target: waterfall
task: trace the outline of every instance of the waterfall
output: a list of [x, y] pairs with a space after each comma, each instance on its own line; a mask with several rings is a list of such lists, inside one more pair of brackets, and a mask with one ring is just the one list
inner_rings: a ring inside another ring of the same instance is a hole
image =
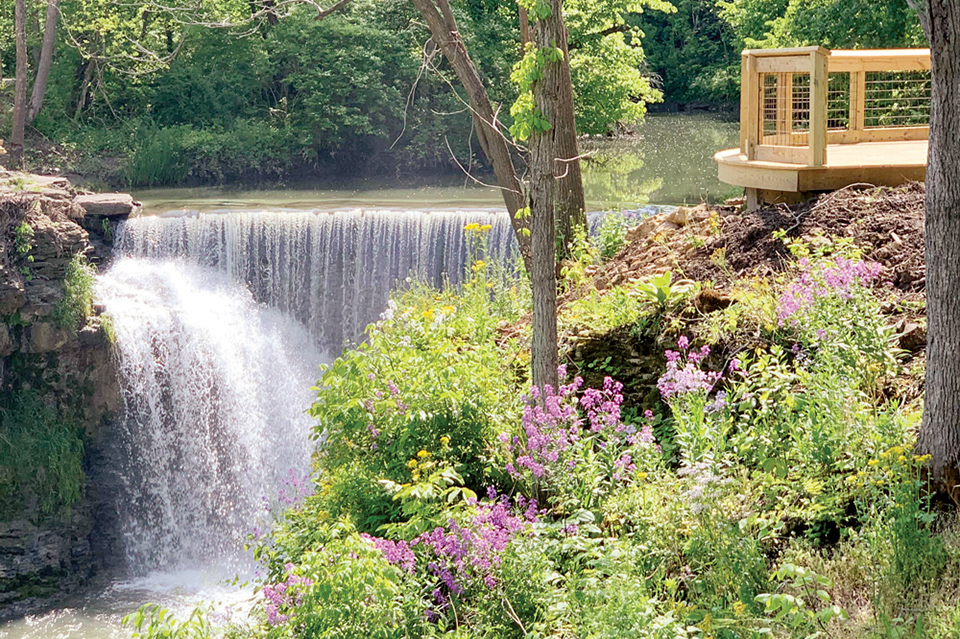
[[514, 236], [506, 213], [474, 212], [356, 211], [278, 211], [189, 214], [138, 217], [128, 220], [119, 229], [116, 246], [123, 254], [157, 258], [177, 257], [215, 269], [248, 286], [254, 298], [302, 322], [325, 351], [336, 355], [346, 343], [359, 341], [367, 325], [376, 320], [385, 307], [391, 288], [409, 276], [436, 285], [459, 282], [470, 253], [463, 227], [472, 222], [492, 225], [486, 236], [489, 249], [488, 260], [508, 265], [516, 253]]
[[244, 572], [250, 563], [241, 550], [244, 539], [276, 509], [279, 490], [295, 491], [309, 471], [312, 443], [309, 437], [312, 420], [306, 415], [322, 358], [313, 339], [299, 323], [257, 303], [245, 286], [214, 270], [178, 261], [123, 257], [97, 279], [96, 295], [113, 321], [118, 366], [123, 392], [123, 416], [113, 439], [118, 511], [127, 566], [132, 573], [216, 566], [219, 573]]

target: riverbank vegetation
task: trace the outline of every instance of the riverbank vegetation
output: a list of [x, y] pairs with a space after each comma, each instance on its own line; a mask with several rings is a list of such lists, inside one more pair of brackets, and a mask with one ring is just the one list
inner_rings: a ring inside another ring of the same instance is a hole
[[[459, 170], [454, 158], [467, 168], [480, 159], [460, 90], [452, 89], [450, 69], [427, 43], [428, 33], [408, 0], [359, 0], [317, 22], [315, 10], [303, 5], [284, 15], [269, 6], [211, 2], [185, 22], [181, 4], [152, 5], [60, 2], [60, 18], [45, 96], [29, 130], [28, 166], [37, 172], [72, 171], [99, 185], [138, 186], [250, 182], [271, 183], [316, 176], [396, 175]], [[627, 130], [642, 117], [648, 103], [735, 103], [739, 92], [739, 50], [748, 46], [898, 47], [921, 44], [922, 37], [915, 14], [903, 0], [856, 4], [856, 11], [840, 0], [755, 2], [700, 0], [621, 2], [578, 1], [566, 3], [579, 134], [603, 134]], [[510, 77], [522, 53], [517, 5], [511, 0], [463, 0], [453, 4], [462, 33], [507, 128], [518, 89]], [[27, 2], [29, 76], [33, 79], [41, 62], [45, 2]], [[0, 67], [9, 79], [14, 67], [13, 2], [0, 7]], [[7, 137], [14, 82], [0, 82], [2, 136]]]
[[[267, 568], [253, 627], [228, 632], [264, 637], [954, 637], [960, 630], [955, 594], [960, 545], [954, 510], [938, 505], [924, 487], [923, 458], [911, 452], [919, 423], [923, 354], [920, 243], [897, 236], [922, 221], [922, 188], [829, 195], [787, 215], [778, 208], [751, 214], [701, 207], [646, 221], [626, 234], [627, 245], [611, 260], [601, 264], [599, 249], [585, 243], [567, 265], [561, 322], [565, 355], [560, 388], [530, 389], [526, 370], [527, 300], [475, 253], [469, 280], [457, 290], [435, 291], [417, 286], [397, 294], [381, 320], [370, 328], [368, 343], [344, 355], [323, 372], [313, 410], [319, 447], [309, 496], [299, 482], [282, 490], [297, 496], [269, 535], [250, 539]], [[144, 612], [136, 621], [145, 635], [196, 627]], [[748, 266], [730, 256], [753, 249]]]

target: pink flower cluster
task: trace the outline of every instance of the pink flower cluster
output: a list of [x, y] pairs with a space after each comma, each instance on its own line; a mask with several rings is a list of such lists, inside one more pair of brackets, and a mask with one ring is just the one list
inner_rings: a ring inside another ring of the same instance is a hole
[[518, 437], [511, 438], [506, 434], [501, 434], [500, 439], [511, 453], [516, 455], [514, 462], [506, 464], [506, 471], [513, 477], [520, 477], [527, 471], [539, 479], [545, 475], [547, 465], [557, 463], [562, 453], [580, 439], [583, 424], [576, 409], [577, 400], [576, 393], [582, 386], [583, 380], [578, 376], [570, 384], [560, 386], [557, 395], [549, 385], [545, 387], [542, 397], [539, 387], [532, 387], [523, 411], [522, 423], [525, 439], [522, 443]]
[[401, 569], [410, 574], [415, 573], [416, 558], [407, 541], [394, 541], [382, 538], [372, 536], [363, 532], [360, 537], [373, 543], [374, 547], [381, 552], [386, 560], [390, 563], [395, 565], [399, 565]]
[[284, 509], [288, 509], [298, 507], [307, 497], [313, 493], [313, 486], [309, 474], [303, 475], [298, 474], [293, 468], [289, 468], [287, 477], [283, 482], [278, 494], [278, 500], [280, 504]]
[[264, 609], [267, 615], [268, 623], [274, 627], [285, 623], [290, 620], [292, 614], [282, 614], [280, 610], [291, 610], [302, 603], [303, 594], [300, 588], [310, 586], [313, 582], [309, 579], [293, 574], [294, 566], [291, 562], [284, 565], [288, 576], [284, 582], [264, 586], [262, 592], [265, 598]]
[[411, 575], [415, 572], [417, 563], [416, 548], [428, 572], [439, 580], [441, 586], [433, 591], [433, 599], [439, 609], [446, 607], [448, 595], [462, 595], [467, 584], [478, 579], [490, 590], [496, 587], [495, 570], [500, 564], [502, 552], [514, 537], [527, 529], [537, 516], [537, 502], [518, 499], [517, 504], [524, 512], [520, 515], [513, 514], [506, 496], [499, 497], [493, 488], [488, 490], [491, 501], [472, 503], [473, 513], [467, 524], [462, 526], [452, 518], [445, 527], [439, 527], [418, 536], [409, 542], [401, 541], [396, 542], [367, 535], [361, 535], [371, 541], [389, 563], [399, 566]]
[[[802, 270], [797, 279], [789, 285], [780, 298], [778, 308], [778, 321], [781, 326], [803, 310], [812, 306], [820, 298], [828, 296], [850, 299], [855, 286], [863, 286], [875, 280], [880, 275], [881, 265], [875, 262], [866, 262], [838, 257], [826, 264], [811, 262], [804, 258], [797, 262]], [[791, 320], [796, 324], [796, 319]]]
[[[525, 441], [501, 433], [500, 438], [515, 459], [506, 465], [506, 471], [516, 479], [528, 472], [538, 479], [543, 478], [550, 466], [557, 463], [566, 451], [580, 441], [584, 430], [584, 425], [577, 408], [578, 403], [586, 413], [590, 434], [609, 432], [623, 433], [623, 439], [634, 434], [636, 429], [621, 422], [622, 384], [609, 377], [605, 377], [603, 389], [586, 389], [579, 399], [576, 394], [583, 387], [583, 379], [577, 376], [571, 383], [560, 386], [556, 394], [548, 384], [541, 395], [540, 388], [532, 387], [522, 417]], [[575, 457], [567, 460], [566, 470], [572, 470], [578, 462]], [[561, 379], [566, 375], [565, 367], [560, 367], [559, 372]]]
[[689, 339], [685, 336], [681, 336], [678, 341], [678, 351], [669, 350], [665, 351], [667, 366], [666, 372], [658, 381], [658, 388], [663, 399], [668, 400], [676, 396], [694, 392], [710, 392], [722, 378], [722, 373], [701, 370], [700, 365], [710, 354], [710, 348], [706, 344], [697, 350], [689, 350]]

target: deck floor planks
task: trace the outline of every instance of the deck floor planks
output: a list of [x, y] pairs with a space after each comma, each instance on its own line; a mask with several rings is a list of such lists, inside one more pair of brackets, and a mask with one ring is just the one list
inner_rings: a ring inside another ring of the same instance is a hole
[[796, 190], [800, 192], [837, 189], [858, 182], [892, 186], [911, 180], [923, 180], [927, 159], [927, 140], [902, 141], [868, 142], [827, 145], [827, 162], [821, 167], [798, 164], [753, 160], [749, 161], [736, 149], [721, 151], [715, 155], [721, 180], [739, 186], [788, 192]]

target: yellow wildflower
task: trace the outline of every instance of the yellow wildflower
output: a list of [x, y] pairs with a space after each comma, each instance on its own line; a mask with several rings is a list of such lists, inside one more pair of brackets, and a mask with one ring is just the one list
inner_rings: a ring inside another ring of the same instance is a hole
[[492, 229], [492, 225], [488, 224], [480, 226], [480, 229], [483, 233]]
[[471, 266], [472, 272], [478, 272], [482, 270], [487, 266], [484, 260], [478, 260]]
[[480, 231], [480, 225], [477, 223], [468, 223], [464, 228], [465, 231]]
[[868, 466], [875, 466], [880, 462], [876, 459], [871, 459], [867, 462]]
[[440, 443], [444, 446], [448, 446], [450, 442], [450, 437], [445, 435], [440, 438]]
[[417, 457], [422, 459], [430, 456], [430, 453], [427, 451], [422, 449], [417, 453]]
[[416, 468], [418, 464], [416, 460], [412, 459], [407, 462], [407, 467], [411, 469], [415, 469]]

